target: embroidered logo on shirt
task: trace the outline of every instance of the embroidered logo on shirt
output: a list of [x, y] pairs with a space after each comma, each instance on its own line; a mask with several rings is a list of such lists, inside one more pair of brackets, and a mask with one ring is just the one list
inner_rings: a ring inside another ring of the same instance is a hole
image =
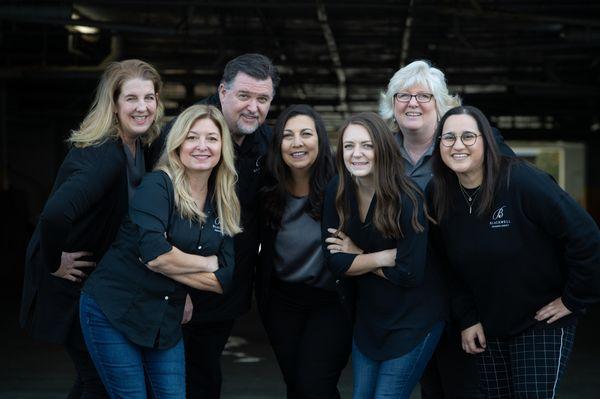
[[255, 164], [255, 168], [253, 169], [253, 173], [257, 173], [260, 172], [261, 168], [261, 161], [263, 157], [263, 155], [260, 155], [256, 160]]
[[222, 231], [220, 223], [219, 217], [216, 217], [213, 222], [212, 227], [213, 230], [217, 232], [222, 233]]
[[497, 228], [503, 228], [510, 227], [511, 223], [511, 219], [505, 218], [505, 211], [508, 206], [504, 205], [495, 210], [492, 215], [491, 220], [489, 223], [490, 228], [494, 229]]

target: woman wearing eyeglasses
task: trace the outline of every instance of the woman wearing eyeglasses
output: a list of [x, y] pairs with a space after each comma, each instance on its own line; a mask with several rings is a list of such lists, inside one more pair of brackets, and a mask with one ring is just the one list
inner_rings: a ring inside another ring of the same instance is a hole
[[[440, 119], [450, 108], [461, 104], [458, 96], [449, 94], [445, 79], [444, 73], [423, 60], [417, 60], [398, 70], [390, 80], [386, 91], [382, 93], [379, 108], [380, 114], [389, 124], [399, 145], [405, 173], [413, 179], [423, 191], [432, 177], [431, 157], [433, 153], [435, 132]], [[458, 398], [481, 398], [477, 384], [477, 367], [471, 357], [464, 354], [460, 348], [460, 332], [450, 319], [446, 329], [430, 362], [421, 380], [421, 394], [423, 399]], [[495, 131], [496, 137], [503, 154], [515, 156], [511, 149], [504, 144], [499, 132]]]
[[571, 352], [577, 318], [587, 306], [600, 299], [600, 232], [593, 219], [547, 174], [522, 161], [501, 155], [487, 119], [477, 108], [465, 106], [452, 109], [441, 119], [432, 160], [434, 177], [427, 190], [431, 208], [439, 225], [439, 240], [435, 240], [447, 254], [449, 274], [453, 277], [452, 292], [452, 309], [461, 328], [462, 347], [467, 353], [477, 355], [480, 375], [480, 386], [486, 398], [554, 398]]

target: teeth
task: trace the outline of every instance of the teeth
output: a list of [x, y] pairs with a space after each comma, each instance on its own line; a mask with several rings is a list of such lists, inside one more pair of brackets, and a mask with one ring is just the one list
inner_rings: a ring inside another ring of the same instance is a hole
[[421, 114], [422, 113], [418, 113], [410, 112], [405, 114], [408, 116], [420, 116]]
[[465, 154], [454, 154], [451, 156], [455, 159], [464, 159], [469, 155]]
[[301, 157], [307, 154], [305, 153], [307, 152], [296, 152], [292, 153], [292, 156], [295, 157]]
[[142, 121], [146, 119], [146, 116], [135, 116], [133, 117], [135, 120]]

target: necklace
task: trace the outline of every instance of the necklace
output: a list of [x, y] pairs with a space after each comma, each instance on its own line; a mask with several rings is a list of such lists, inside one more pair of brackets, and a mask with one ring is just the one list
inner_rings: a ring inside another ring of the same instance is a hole
[[476, 199], [480, 191], [481, 187], [481, 185], [476, 188], [472, 193], [473, 194], [469, 194], [465, 189], [459, 182], [459, 186], [461, 193], [467, 204], [469, 208], [469, 214], [472, 214], [472, 208], [474, 200]]

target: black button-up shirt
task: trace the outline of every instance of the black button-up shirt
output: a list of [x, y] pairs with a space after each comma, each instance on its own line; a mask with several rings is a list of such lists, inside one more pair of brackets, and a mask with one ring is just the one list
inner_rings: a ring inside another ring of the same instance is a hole
[[225, 293], [231, 288], [234, 266], [233, 238], [222, 234], [217, 215], [210, 200], [206, 201], [204, 212], [207, 216], [204, 223], [195, 222], [182, 218], [175, 206], [172, 183], [165, 173], [159, 171], [146, 175], [137, 190], [130, 206], [129, 217], [123, 224], [115, 242], [86, 283], [83, 290], [95, 299], [113, 326], [134, 343], [146, 347], [167, 348], [176, 344], [181, 337], [181, 323], [187, 287], [159, 273], [153, 272], [144, 264], [176, 247], [186, 253], [204, 256], [218, 255], [220, 268], [215, 274]]

